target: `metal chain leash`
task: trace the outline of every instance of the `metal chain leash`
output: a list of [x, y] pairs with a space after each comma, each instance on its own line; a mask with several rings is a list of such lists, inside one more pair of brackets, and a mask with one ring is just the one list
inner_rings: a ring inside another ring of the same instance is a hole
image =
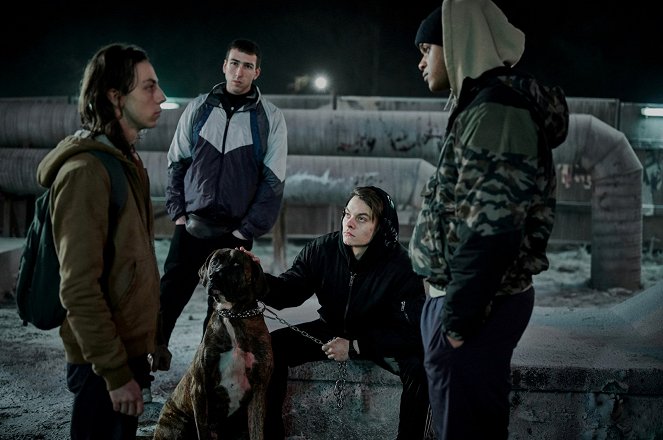
[[[339, 379], [336, 380], [334, 390], [334, 395], [337, 401], [337, 408], [342, 409], [344, 405], [345, 389], [347, 374], [347, 361], [338, 361], [339, 371]], [[305, 331], [289, 323], [280, 317], [272, 310], [268, 308], [262, 303], [265, 312], [269, 312], [272, 316], [271, 317], [264, 313], [262, 314], [267, 318], [277, 320], [282, 324], [299, 333], [303, 336], [313, 341], [317, 344], [321, 346], [325, 344], [320, 339], [316, 338]]]
[[347, 361], [338, 362], [339, 370], [339, 379], [336, 380], [334, 390], [334, 394], [336, 398], [337, 402], [337, 408], [342, 409], [344, 405], [345, 389], [347, 374]]

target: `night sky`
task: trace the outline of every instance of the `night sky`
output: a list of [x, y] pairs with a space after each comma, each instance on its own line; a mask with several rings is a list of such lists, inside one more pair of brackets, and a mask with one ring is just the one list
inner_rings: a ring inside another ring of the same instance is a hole
[[[4, 12], [0, 29], [0, 97], [35, 96], [76, 96], [85, 61], [101, 46], [114, 41], [134, 42], [148, 51], [167, 96], [192, 97], [205, 92], [222, 79], [221, 66], [228, 41], [243, 36], [256, 40], [263, 49], [262, 75], [257, 83], [264, 94], [290, 94], [295, 76], [325, 72], [331, 77], [335, 91], [341, 95], [412, 97], [432, 97], [416, 68], [419, 58], [413, 39], [420, 21], [438, 5], [438, 1], [402, 1], [395, 6], [379, 0], [349, 1], [219, 2], [215, 4], [186, 0], [176, 7], [140, 2], [99, 2], [76, 7], [70, 2], [49, 2], [42, 5], [15, 3], [19, 11], [12, 16]], [[519, 67], [536, 75], [545, 83], [559, 85], [572, 97], [616, 98], [626, 102], [663, 103], [663, 55], [662, 42], [663, 2], [571, 0], [494, 0], [527, 35], [526, 51]]]

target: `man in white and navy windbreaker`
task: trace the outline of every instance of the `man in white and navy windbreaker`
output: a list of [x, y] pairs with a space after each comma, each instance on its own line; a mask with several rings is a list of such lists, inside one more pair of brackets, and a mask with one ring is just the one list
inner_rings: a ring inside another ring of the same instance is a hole
[[[161, 336], [158, 341], [157, 351], [153, 355], [153, 367], [169, 367], [170, 357], [167, 346], [177, 319], [190, 299], [199, 281], [198, 271], [209, 254], [217, 248], [242, 246], [250, 250], [254, 239], [268, 232], [273, 226], [278, 216], [282, 200], [286, 170], [287, 142], [287, 129], [282, 111], [263, 97], [253, 83], [260, 75], [261, 52], [259, 46], [253, 41], [238, 38], [229, 45], [223, 67], [226, 82], [216, 85], [209, 94], [202, 95], [190, 102], [181, 116], [168, 153], [169, 181], [166, 194], [166, 206], [170, 216], [175, 222], [175, 228], [161, 281]], [[209, 319], [211, 308], [210, 304], [204, 326]]]

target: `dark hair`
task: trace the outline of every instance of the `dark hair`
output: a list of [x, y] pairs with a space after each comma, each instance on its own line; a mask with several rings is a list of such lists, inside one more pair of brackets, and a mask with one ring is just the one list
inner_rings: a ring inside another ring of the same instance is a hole
[[354, 187], [346, 205], [354, 197], [361, 199], [371, 210], [378, 226], [375, 236], [371, 241], [383, 243], [384, 247], [390, 248], [398, 245], [399, 235], [399, 223], [396, 208], [392, 198], [389, 194], [380, 188], [373, 186]]
[[227, 59], [231, 50], [235, 49], [241, 52], [251, 55], [256, 55], [256, 68], [260, 68], [262, 54], [259, 45], [255, 42], [251, 40], [245, 39], [234, 39], [228, 46], [226, 53], [226, 59]]
[[81, 84], [78, 108], [83, 128], [89, 130], [94, 134], [105, 134], [111, 141], [115, 145], [127, 155], [132, 148], [125, 137], [116, 115], [114, 106], [107, 96], [109, 90], [115, 89], [123, 96], [127, 95], [137, 86], [136, 69], [137, 64], [144, 61], [149, 61], [147, 54], [143, 49], [134, 45], [119, 43], [113, 43], [100, 48], [89, 61], [85, 69]]
[[364, 202], [370, 208], [375, 221], [379, 224], [383, 214], [384, 208], [384, 204], [382, 199], [374, 189], [373, 187], [367, 186], [362, 187], [355, 187], [352, 192], [349, 199], [356, 196]]

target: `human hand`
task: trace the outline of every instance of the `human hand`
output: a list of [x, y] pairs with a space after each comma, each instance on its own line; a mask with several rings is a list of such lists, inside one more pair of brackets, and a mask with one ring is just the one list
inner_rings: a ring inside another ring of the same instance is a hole
[[133, 379], [119, 388], [109, 391], [110, 398], [113, 406], [113, 410], [129, 416], [140, 416], [144, 410], [144, 404], [140, 387], [136, 381]]
[[246, 249], [242, 246], [241, 246], [238, 248], [237, 249], [243, 252], [249, 256], [254, 262], [260, 264], [260, 260], [259, 257], [254, 254], [250, 251]]
[[335, 360], [340, 362], [345, 361], [349, 359], [349, 347], [350, 341], [347, 339], [336, 337], [326, 343], [322, 345], [322, 349], [330, 360]]
[[178, 225], [185, 225], [186, 223], [186, 217], [187, 216], [183, 215], [181, 216], [175, 220], [175, 224]]
[[446, 336], [446, 337], [451, 346], [455, 349], [463, 345], [464, 341], [465, 340], [461, 340], [455, 339], [447, 335]]
[[156, 372], [158, 370], [165, 371], [169, 371], [172, 357], [171, 353], [166, 345], [157, 345], [154, 353], [148, 354], [148, 360], [152, 372]]

